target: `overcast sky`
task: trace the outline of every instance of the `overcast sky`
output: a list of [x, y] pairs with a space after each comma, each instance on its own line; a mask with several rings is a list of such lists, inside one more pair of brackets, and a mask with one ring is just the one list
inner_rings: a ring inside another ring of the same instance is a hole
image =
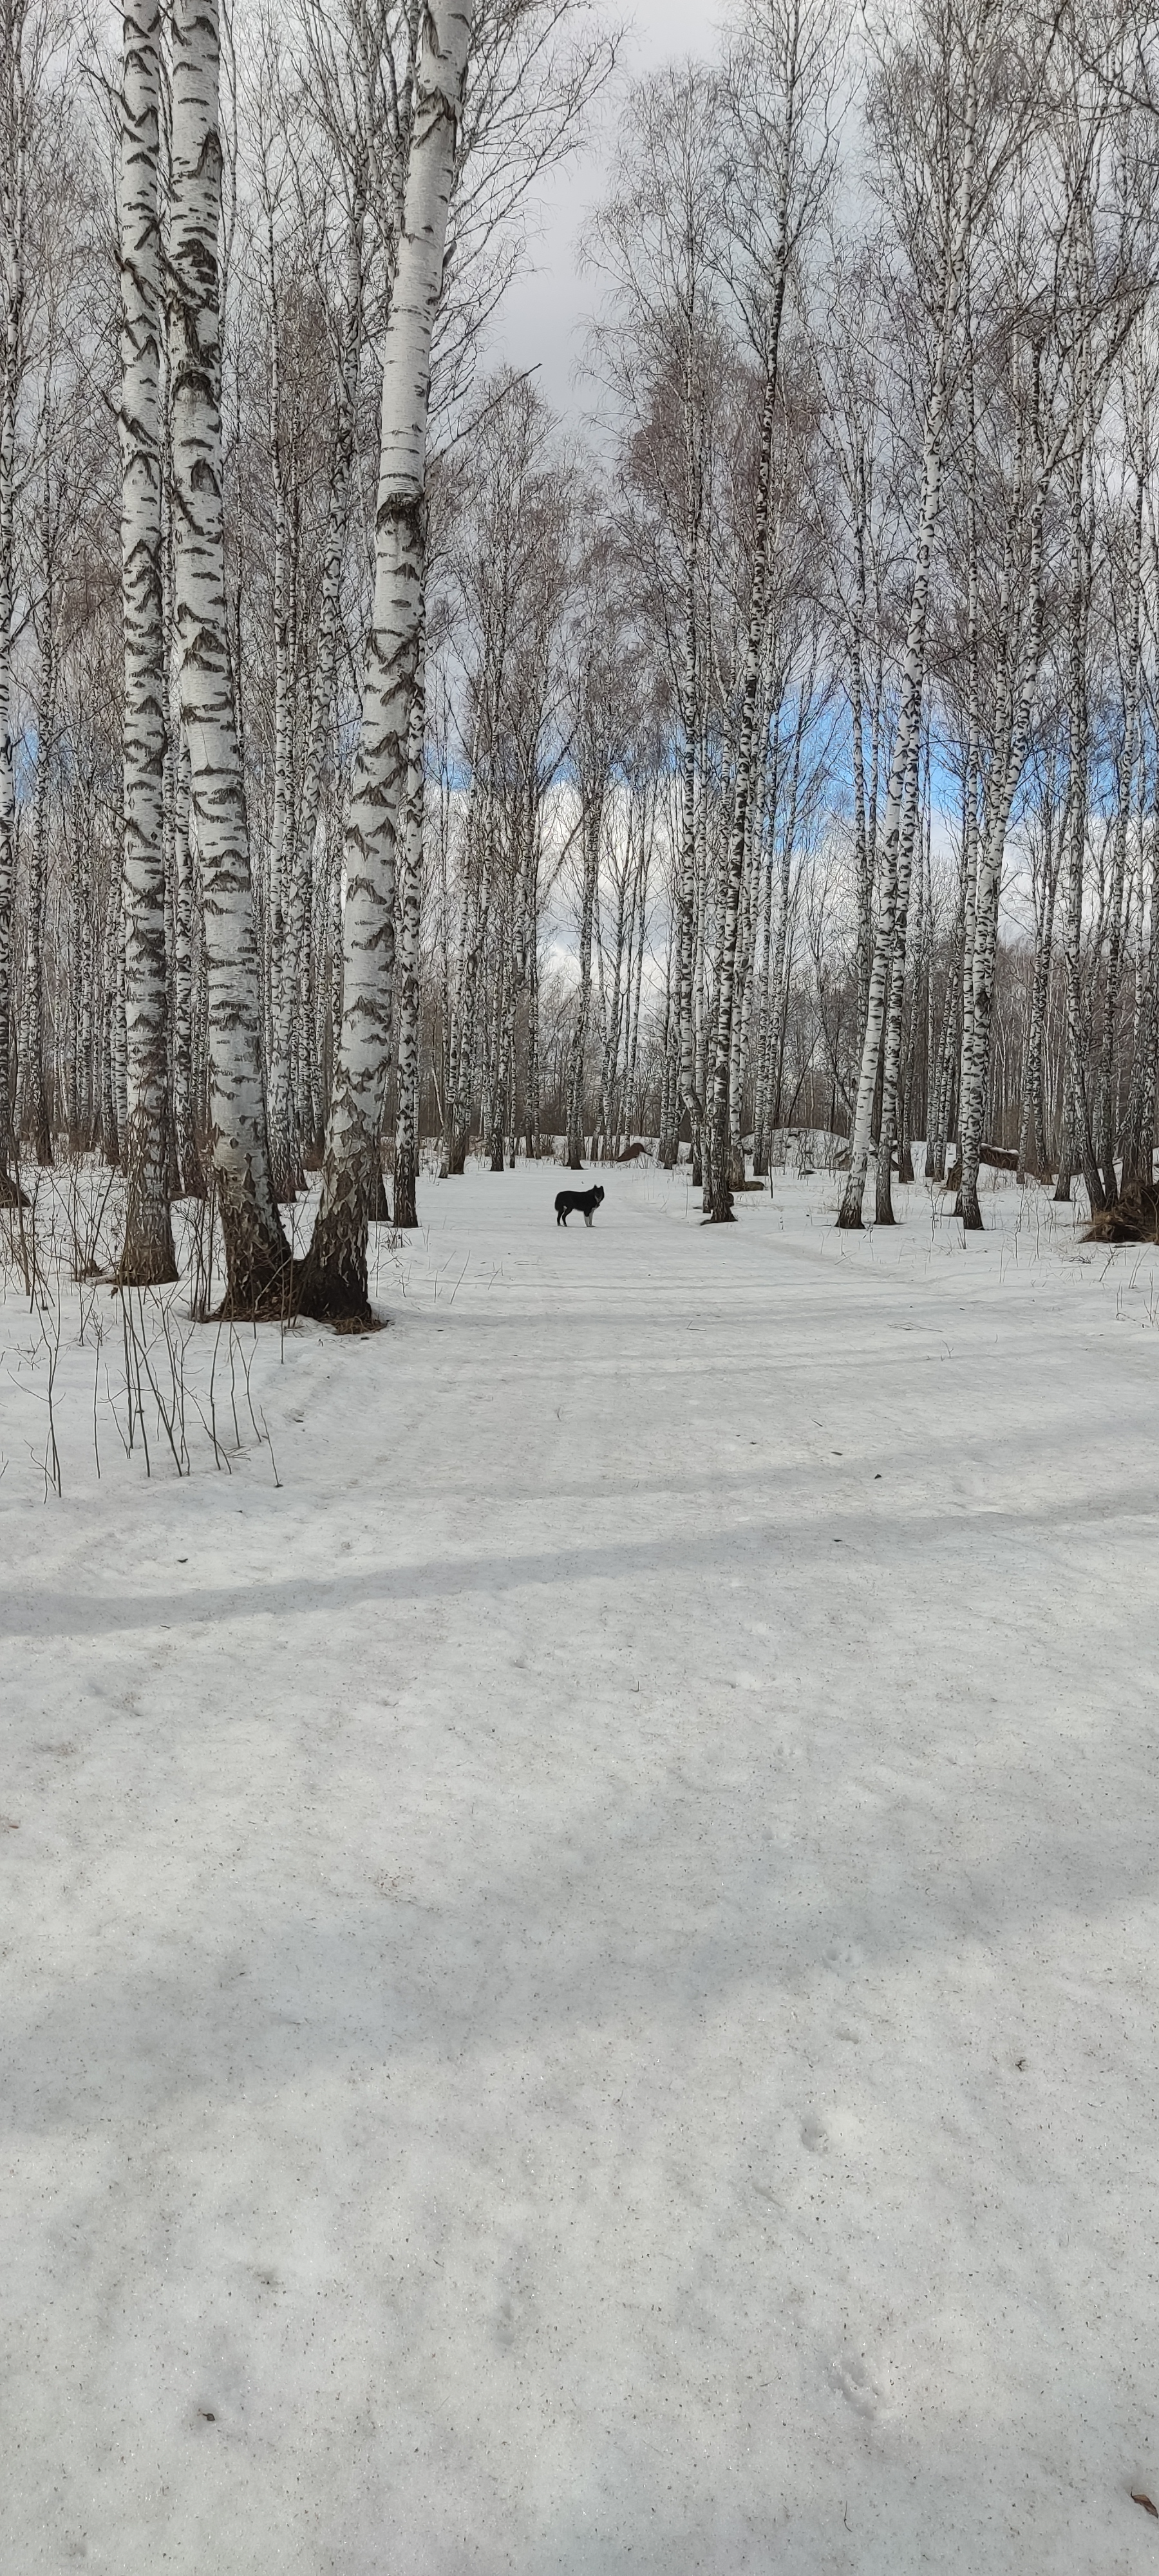
[[520, 369], [538, 364], [537, 387], [556, 411], [579, 420], [591, 390], [573, 386], [573, 368], [581, 352], [583, 323], [597, 296], [597, 280], [579, 275], [576, 254], [586, 214], [601, 196], [604, 151], [626, 83], [651, 65], [690, 53], [712, 56], [725, 9], [714, 0], [636, 0], [621, 11], [609, 0], [608, 16], [630, 18], [631, 32], [624, 46], [613, 94], [604, 100], [591, 148], [567, 164], [541, 193], [539, 208], [541, 232], [533, 247], [534, 271], [518, 279], [510, 291], [496, 325], [496, 354]]

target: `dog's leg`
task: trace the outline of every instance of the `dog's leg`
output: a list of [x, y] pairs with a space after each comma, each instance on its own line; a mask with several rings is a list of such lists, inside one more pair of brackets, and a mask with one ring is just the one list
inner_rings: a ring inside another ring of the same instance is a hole
[[585, 1209], [585, 1225], [590, 1229], [592, 1222], [592, 1212]]

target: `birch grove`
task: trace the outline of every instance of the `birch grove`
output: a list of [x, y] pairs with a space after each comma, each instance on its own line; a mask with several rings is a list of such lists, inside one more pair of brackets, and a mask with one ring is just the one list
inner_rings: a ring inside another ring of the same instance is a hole
[[[0, 1196], [14, 1206], [42, 1168], [96, 1158], [124, 1179], [118, 1283], [140, 1288], [176, 1275], [175, 1209], [205, 1209], [227, 1312], [372, 1324], [371, 1231], [420, 1223], [428, 1181], [529, 1156], [580, 1167], [640, 1148], [688, 1171], [713, 1224], [792, 1156], [827, 1160], [843, 1227], [901, 1220], [915, 1174], [969, 1233], [984, 1226], [986, 1165], [1000, 1160], [1111, 1226], [1151, 1204], [1159, 1026], [1159, 536], [1154, 487], [1159, 381], [1159, 93], [1146, 14], [1118, 0], [1094, 35], [1082, 10], [953, 0], [847, 18], [833, 0], [740, 0], [712, 53], [632, 78], [589, 0], [257, 3], [224, 34], [214, 0], [128, 0], [107, 56], [50, 0], [0, 0]], [[537, 185], [583, 141], [602, 97], [607, 151], [584, 215], [584, 416], [552, 410], [533, 349], [505, 346], [506, 293], [528, 251]]]

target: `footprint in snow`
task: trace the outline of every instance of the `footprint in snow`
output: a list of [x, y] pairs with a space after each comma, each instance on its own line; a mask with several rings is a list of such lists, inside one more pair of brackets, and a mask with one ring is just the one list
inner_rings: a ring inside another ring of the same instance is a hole
[[801, 2142], [810, 2152], [819, 2153], [826, 2151], [829, 2144], [829, 2135], [823, 2120], [812, 2114], [806, 2117], [801, 2126]]
[[830, 2363], [828, 2376], [832, 2387], [858, 2413], [867, 2418], [874, 2416], [884, 2402], [885, 2389], [878, 2375], [863, 2354], [844, 2352]]

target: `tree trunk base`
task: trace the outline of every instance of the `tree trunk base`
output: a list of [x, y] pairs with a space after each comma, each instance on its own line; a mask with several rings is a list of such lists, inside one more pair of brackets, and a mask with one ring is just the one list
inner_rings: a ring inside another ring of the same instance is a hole
[[862, 1204], [864, 1187], [864, 1176], [851, 1174], [843, 1194], [836, 1221], [839, 1230], [863, 1230]]
[[396, 1150], [394, 1224], [396, 1229], [414, 1230], [418, 1223], [416, 1199], [416, 1173], [413, 1155], [409, 1149]]
[[277, 1274], [268, 1276], [245, 1275], [229, 1287], [224, 1298], [208, 1320], [219, 1322], [288, 1322], [301, 1309], [296, 1276], [296, 1265], [288, 1257]]
[[740, 1170], [736, 1171], [731, 1140], [727, 1133], [722, 1137], [718, 1130], [713, 1134], [711, 1156], [708, 1163], [702, 1203], [706, 1220], [714, 1224], [735, 1221], [731, 1182], [735, 1178], [743, 1182], [744, 1175], [743, 1153], [740, 1157]]
[[171, 1284], [177, 1281], [179, 1273], [171, 1241], [148, 1243], [138, 1237], [134, 1242], [127, 1240], [111, 1281], [113, 1288], [141, 1290]]
[[314, 1320], [331, 1323], [352, 1332], [372, 1330], [376, 1324], [368, 1294], [368, 1225], [357, 1193], [329, 1214], [319, 1211], [310, 1248], [297, 1270], [294, 1284], [296, 1312]]
[[367, 1292], [365, 1260], [315, 1260], [311, 1251], [301, 1266], [295, 1284], [295, 1311], [312, 1320], [334, 1324], [349, 1332], [368, 1331], [374, 1328], [375, 1320]]
[[297, 1268], [282, 1230], [273, 1231], [244, 1200], [240, 1208], [224, 1206], [218, 1198], [226, 1259], [227, 1289], [214, 1321], [287, 1320], [297, 1309]]

